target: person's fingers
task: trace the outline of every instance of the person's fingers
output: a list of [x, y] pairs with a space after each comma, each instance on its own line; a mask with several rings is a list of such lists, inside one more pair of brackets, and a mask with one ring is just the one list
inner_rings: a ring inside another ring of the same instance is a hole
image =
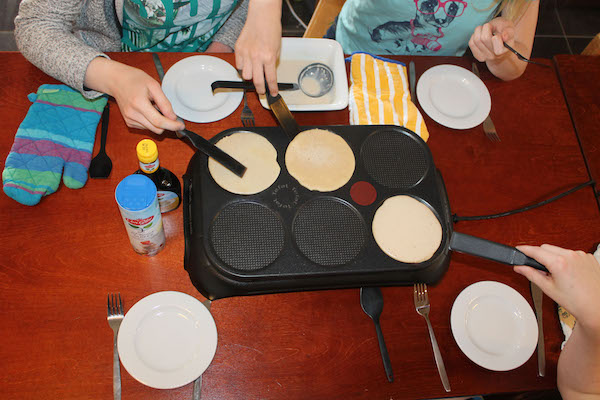
[[497, 35], [495, 34], [500, 34], [504, 31], [510, 28], [514, 30], [514, 24], [510, 21], [504, 18], [500, 17], [491, 20], [488, 24], [492, 30], [492, 34]]
[[238, 51], [238, 46], [236, 42], [236, 49], [235, 54], [234, 52], [235, 58], [236, 68], [240, 74], [242, 73], [244, 65], [244, 58], [242, 54], [242, 50]]
[[253, 72], [252, 63], [248, 62], [248, 61], [247, 57], [244, 61], [242, 72], [242, 78], [245, 80], [251, 80], [253, 77]]
[[528, 266], [514, 266], [513, 269], [515, 272], [526, 277], [530, 281], [537, 285], [541, 290], [549, 296], [553, 298], [555, 289], [553, 279], [549, 275], [542, 271], [533, 268]]
[[483, 26], [479, 26], [475, 28], [475, 29], [470, 42], [472, 41], [472, 46], [470, 43], [470, 47], [473, 53], [477, 60], [482, 62], [487, 60], [493, 57], [492, 54], [483, 43], [482, 38]]
[[177, 117], [168, 98], [165, 95], [160, 86], [156, 85], [149, 85], [148, 89], [150, 93], [151, 98], [162, 114], [166, 117], [172, 120], [176, 120]]
[[482, 26], [481, 31], [481, 44], [486, 47], [487, 50], [491, 53], [493, 53], [492, 41], [493, 35], [491, 24], [487, 23]]
[[[147, 121], [152, 125], [147, 128], [156, 133], [160, 133], [164, 130], [176, 131], [184, 128], [184, 124], [180, 121], [176, 119], [174, 120], [167, 118], [163, 115], [154, 107], [149, 103], [140, 107], [140, 112], [146, 121]], [[145, 121], [139, 121], [143, 123]]]
[[271, 95], [276, 96], [278, 92], [277, 78], [276, 67], [275, 63], [269, 63], [264, 65], [264, 69], [266, 81]]
[[504, 42], [502, 38], [498, 35], [494, 36], [493, 36], [491, 40], [494, 54], [497, 56], [499, 56], [503, 54], [507, 51], [508, 51], [504, 46]]
[[485, 61], [485, 59], [483, 55], [480, 51], [479, 49], [474, 42], [473, 38], [471, 38], [469, 42], [469, 48], [470, 48], [473, 55], [478, 61], [483, 62]]
[[540, 247], [543, 249], [555, 254], [560, 255], [564, 255], [570, 252], [570, 250], [564, 248], [549, 244], [542, 244]]
[[[263, 63], [258, 59], [254, 59], [252, 67], [252, 77], [256, 90], [259, 95], [265, 94], [266, 91], [265, 86], [265, 79], [264, 74]], [[269, 87], [271, 95], [276, 95], [277, 87], [273, 88]]]

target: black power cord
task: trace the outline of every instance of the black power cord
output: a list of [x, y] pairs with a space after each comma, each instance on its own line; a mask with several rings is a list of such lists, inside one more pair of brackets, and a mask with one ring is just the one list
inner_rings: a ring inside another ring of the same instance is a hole
[[508, 216], [526, 211], [528, 211], [547, 204], [568, 195], [573, 193], [587, 186], [592, 186], [596, 183], [594, 180], [590, 180], [582, 184], [576, 186], [571, 189], [553, 197], [531, 205], [517, 209], [504, 212], [496, 214], [477, 216], [469, 216], [463, 217], [453, 214], [452, 218], [454, 223], [461, 221], [467, 221], [484, 220], [491, 219]]

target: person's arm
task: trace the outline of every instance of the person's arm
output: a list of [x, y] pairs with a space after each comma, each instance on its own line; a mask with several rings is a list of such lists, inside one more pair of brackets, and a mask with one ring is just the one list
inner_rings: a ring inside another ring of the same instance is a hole
[[527, 1], [527, 6], [523, 14], [513, 23], [503, 16], [492, 19], [490, 22], [476, 28], [468, 43], [474, 56], [478, 61], [486, 62], [488, 69], [497, 77], [503, 80], [512, 80], [522, 75], [525, 70], [527, 63], [519, 59], [504, 47], [504, 42], [518, 51], [528, 59], [531, 55], [537, 22], [539, 6], [539, 0]]
[[276, 63], [279, 56], [281, 44], [281, 16], [282, 0], [249, 0], [248, 13], [246, 23], [235, 45], [235, 55], [237, 69], [242, 71], [242, 77], [247, 80], [252, 79], [259, 94], [265, 94], [265, 79], [272, 95], [277, 95]]
[[85, 85], [90, 88], [111, 95], [117, 102], [121, 113], [127, 125], [132, 128], [147, 129], [159, 134], [166, 130], [176, 131], [185, 128], [184, 123], [177, 118], [168, 99], [164, 94], [159, 83], [142, 70], [105, 58], [97, 57], [89, 65], [86, 72]]
[[233, 52], [236, 42], [242, 30], [247, 18], [248, 6], [248, 0], [241, 0], [231, 15], [215, 35], [211, 44], [208, 48], [206, 52]]
[[[81, 92], [85, 97], [92, 98], [105, 93], [114, 97], [128, 126], [135, 128], [145, 128], [160, 134], [164, 129], [174, 130], [183, 128], [184, 124], [176, 120], [170, 104], [160, 89], [160, 84], [140, 70], [111, 60], [101, 51], [119, 51], [120, 39], [115, 19], [105, 18], [105, 0], [95, 0], [88, 2], [81, 0], [23, 0], [20, 5], [19, 14], [15, 20], [15, 36], [20, 50], [27, 59], [46, 73]], [[95, 20], [98, 26], [75, 27], [81, 20], [84, 5], [87, 7], [85, 21]], [[165, 116], [160, 115], [154, 106], [155, 104]]]
[[[115, 21], [103, 20], [97, 15], [97, 20], [101, 25], [87, 31], [75, 30], [85, 4], [85, 0], [24, 0], [20, 3], [19, 12], [15, 20], [15, 37], [17, 45], [22, 54], [33, 64], [49, 75], [81, 92], [85, 96], [89, 98], [99, 97], [102, 93], [86, 90], [84, 86], [85, 73], [90, 62], [97, 57], [107, 57], [102, 51], [119, 51], [120, 40]], [[104, 13], [104, 0], [98, 0], [87, 4], [87, 12], [98, 13]], [[94, 43], [95, 48], [85, 43], [84, 38]]]
[[542, 289], [546, 294], [572, 314], [577, 320], [575, 327], [559, 357], [557, 376], [557, 382], [560, 393], [565, 400], [578, 399], [600, 399], [600, 313], [598, 309], [600, 302], [600, 266], [593, 255], [578, 251], [572, 251], [549, 245], [542, 245], [541, 247], [525, 246], [518, 246], [519, 250], [546, 266], [550, 274], [524, 266], [514, 266], [515, 272], [523, 275]]

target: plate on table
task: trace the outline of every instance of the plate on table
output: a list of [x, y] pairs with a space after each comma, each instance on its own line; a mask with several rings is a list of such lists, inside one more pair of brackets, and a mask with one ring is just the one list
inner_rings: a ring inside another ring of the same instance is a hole
[[455, 300], [451, 313], [451, 327], [453, 335], [459, 347], [467, 357], [477, 364], [487, 369], [495, 371], [505, 371], [514, 369], [522, 365], [531, 357], [537, 346], [538, 331], [536, 318], [528, 302], [516, 290], [502, 283], [491, 281], [482, 281], [473, 284], [464, 289]]
[[140, 382], [150, 387], [161, 389], [171, 389], [185, 385], [195, 380], [208, 368], [215, 354], [217, 345], [217, 332], [215, 323], [208, 309], [198, 300], [187, 294], [171, 291], [165, 291], [152, 294], [138, 301], [125, 315], [118, 333], [118, 350], [121, 362], [130, 375]]
[[480, 78], [467, 69], [453, 65], [439, 65], [426, 70], [418, 81], [416, 90], [418, 100], [426, 114], [440, 124], [453, 129], [469, 129], [481, 124], [489, 114], [491, 109], [491, 98], [487, 88]]
[[[279, 92], [290, 111], [321, 111], [340, 110], [348, 107], [348, 81], [343, 50], [339, 42], [330, 39], [308, 38], [295, 38], [283, 37], [281, 43], [281, 50], [277, 66], [277, 77], [279, 82], [298, 83], [298, 77], [303, 68], [313, 63], [321, 63], [327, 65], [333, 72], [333, 87], [328, 93], [320, 97], [309, 97], [300, 90], [284, 91]], [[265, 95], [258, 97], [263, 108], [270, 109]]]
[[237, 71], [231, 64], [217, 57], [201, 55], [184, 58], [172, 66], [166, 73], [162, 82], [162, 90], [171, 103], [175, 113], [180, 117], [186, 120], [199, 123], [213, 122], [224, 118], [234, 112], [241, 103], [243, 96], [243, 90], [221, 90], [214, 95], [210, 84], [217, 80], [242, 81]]

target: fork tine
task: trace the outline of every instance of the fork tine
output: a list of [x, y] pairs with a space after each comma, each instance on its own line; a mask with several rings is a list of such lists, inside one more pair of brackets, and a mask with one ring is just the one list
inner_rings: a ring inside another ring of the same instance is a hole
[[124, 315], [123, 303], [119, 292], [118, 296], [119, 300], [119, 315]]
[[110, 300], [110, 295], [111, 294], [107, 295], [107, 315], [109, 316], [111, 315]]
[[418, 295], [417, 284], [414, 284], [413, 287], [413, 292], [414, 302], [416, 303], [418, 300]]

